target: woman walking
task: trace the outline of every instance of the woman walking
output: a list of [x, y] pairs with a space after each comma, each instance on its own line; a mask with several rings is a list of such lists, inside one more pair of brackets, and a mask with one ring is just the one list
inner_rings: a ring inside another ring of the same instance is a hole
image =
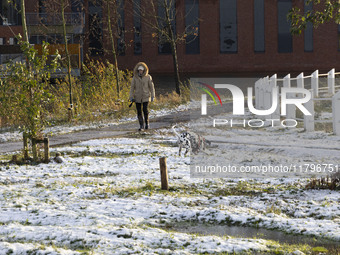
[[[149, 70], [147, 65], [143, 62], [139, 62], [135, 67], [133, 73], [134, 75], [131, 82], [130, 96], [130, 100], [136, 103], [137, 115], [140, 126], [139, 131], [149, 128], [148, 109], [148, 105], [150, 101], [153, 102], [155, 97], [155, 91], [153, 82], [152, 78], [149, 74]], [[142, 111], [143, 111], [144, 117], [143, 119]], [[143, 125], [145, 121], [145, 126]]]

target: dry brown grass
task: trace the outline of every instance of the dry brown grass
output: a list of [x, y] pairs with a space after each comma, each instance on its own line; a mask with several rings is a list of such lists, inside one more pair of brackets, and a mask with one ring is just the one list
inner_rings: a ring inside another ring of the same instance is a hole
[[[132, 71], [119, 71], [119, 76], [120, 92], [118, 97], [116, 86], [117, 77], [115, 77], [114, 66], [109, 63], [105, 63], [93, 61], [83, 66], [83, 75], [79, 78], [73, 76], [72, 85], [74, 112], [72, 123], [83, 123], [96, 122], [108, 120], [118, 120], [123, 117], [135, 116], [135, 107], [129, 108], [129, 94], [132, 75]], [[47, 115], [46, 117], [52, 125], [60, 124], [68, 122], [69, 92], [69, 86], [65, 79], [57, 80], [54, 84], [50, 84], [49, 93], [53, 94], [54, 99], [45, 104]], [[162, 109], [173, 108], [188, 101], [190, 96], [190, 89], [182, 84], [181, 89], [182, 95], [180, 96], [175, 92], [170, 93], [157, 97], [154, 103], [151, 104], [150, 108], [155, 110]], [[1, 116], [0, 127], [18, 127], [20, 123], [15, 122], [15, 112], [7, 111], [10, 115]]]

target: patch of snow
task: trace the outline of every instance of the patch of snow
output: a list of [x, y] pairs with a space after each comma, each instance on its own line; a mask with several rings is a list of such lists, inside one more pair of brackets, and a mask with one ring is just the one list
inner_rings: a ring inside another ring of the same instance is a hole
[[[0, 165], [0, 236], [0, 253], [12, 251], [16, 254], [37, 251], [41, 254], [76, 254], [79, 248], [103, 254], [146, 253], [152, 254], [161, 253], [175, 254], [264, 251], [270, 249], [270, 244], [265, 240], [261, 239], [209, 236], [202, 236], [162, 230], [156, 227], [169, 223], [186, 221], [219, 224], [232, 223], [278, 230], [286, 232], [340, 240], [340, 193], [336, 191], [322, 190], [307, 190], [302, 188], [308, 183], [308, 179], [296, 179], [291, 176], [275, 178], [237, 178], [203, 179], [190, 177], [190, 157], [178, 157], [178, 147], [173, 147], [176, 138], [170, 129], [155, 130], [154, 135], [143, 138], [117, 138], [86, 141], [69, 146], [56, 147], [51, 149], [52, 154], [59, 152], [63, 155], [63, 164], [56, 163], [22, 166], [10, 165]], [[208, 148], [207, 153], [213, 153], [218, 149], [227, 152], [224, 156], [234, 164], [245, 164], [250, 161], [255, 164], [302, 162], [309, 159], [324, 162], [340, 162], [340, 153], [333, 149], [339, 145], [339, 138], [314, 132], [309, 134], [290, 130], [278, 130], [270, 132], [263, 130], [224, 129], [225, 141], [220, 138], [221, 131], [206, 126], [203, 121], [199, 131], [211, 140], [218, 139], [224, 142], [219, 144], [217, 148]], [[160, 192], [159, 157], [167, 157], [169, 185], [174, 191]], [[222, 193], [237, 188], [242, 192], [260, 192], [252, 196]], [[189, 128], [186, 124], [177, 129]]]

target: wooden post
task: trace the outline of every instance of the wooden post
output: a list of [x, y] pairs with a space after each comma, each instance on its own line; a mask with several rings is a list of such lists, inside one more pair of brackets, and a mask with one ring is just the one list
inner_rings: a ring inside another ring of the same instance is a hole
[[44, 138], [44, 159], [45, 163], [49, 163], [50, 154], [49, 151], [49, 140], [48, 138]]
[[259, 97], [258, 102], [257, 109], [263, 109], [263, 103], [264, 97], [263, 98], [264, 91], [264, 87], [263, 89], [264, 85], [263, 86], [264, 82], [264, 78], [262, 78], [259, 83]]
[[[286, 105], [286, 115], [288, 119], [295, 119], [296, 117], [296, 106], [292, 104], [288, 104], [290, 105]], [[292, 75], [288, 74], [284, 77], [283, 86], [283, 87], [287, 88], [291, 88], [291, 76]], [[287, 98], [292, 99], [296, 98], [296, 94], [293, 94], [291, 93], [287, 95]]]
[[333, 126], [333, 133], [338, 136], [340, 136], [340, 91], [333, 96], [332, 101], [332, 108]]
[[37, 148], [37, 142], [35, 138], [32, 138], [32, 147], [33, 157], [33, 161], [36, 162], [38, 161]]
[[260, 102], [260, 106], [259, 109], [263, 110], [265, 109], [266, 101], [265, 97], [267, 82], [269, 78], [268, 76], [264, 78], [263, 77], [261, 84]]
[[28, 137], [26, 132], [24, 132], [23, 135], [23, 144], [24, 154], [24, 158], [25, 160], [29, 159], [28, 150], [29, 152], [28, 145]]
[[161, 189], [163, 190], [167, 190], [169, 189], [168, 184], [168, 174], [166, 162], [166, 158], [164, 157], [160, 158], [159, 159], [160, 165], [161, 181]]
[[[271, 107], [270, 102], [271, 104], [271, 94], [272, 96], [271, 91], [272, 89], [270, 87], [269, 77], [266, 77], [264, 89], [264, 100], [263, 104], [264, 106], [264, 110], [270, 109]], [[268, 115], [267, 117], [269, 117]]]
[[255, 84], [255, 105], [256, 109], [259, 109], [259, 95], [260, 91], [259, 93], [260, 87], [261, 79], [260, 79], [256, 81]]
[[17, 155], [13, 155], [11, 161], [10, 162], [14, 163], [18, 163]]
[[[271, 105], [273, 105], [274, 97], [273, 93], [274, 93], [273, 89], [275, 88], [279, 89], [277, 85], [277, 74], [275, 74], [271, 76], [270, 80], [271, 80], [270, 84], [271, 90]], [[271, 115], [271, 119], [280, 119], [280, 107], [279, 103], [278, 103], [276, 108], [274, 112]], [[279, 93], [277, 93], [276, 98], [277, 102], [280, 102], [279, 101]]]
[[319, 96], [319, 72], [317, 69], [316, 71], [312, 73], [311, 83], [311, 87], [314, 93], [314, 96], [317, 97]]
[[207, 96], [206, 94], [202, 94], [201, 97], [202, 106], [201, 109], [201, 115], [207, 115]]
[[303, 72], [301, 73], [297, 76], [297, 87], [300, 88], [304, 88], [304, 74]]
[[332, 95], [336, 94], [335, 93], [335, 69], [333, 68], [332, 70], [328, 72], [328, 93]]
[[309, 115], [311, 116], [304, 115], [304, 127], [307, 132], [316, 130], [315, 129], [315, 117], [314, 102], [314, 98], [313, 91], [311, 91], [311, 93], [312, 95], [310, 100], [306, 103], [305, 104], [306, 109], [313, 115]]

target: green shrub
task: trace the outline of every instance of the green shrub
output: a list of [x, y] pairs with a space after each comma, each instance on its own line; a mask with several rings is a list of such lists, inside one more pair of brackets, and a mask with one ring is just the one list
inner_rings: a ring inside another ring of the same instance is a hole
[[26, 42], [22, 41], [19, 36], [19, 43], [27, 61], [19, 62], [10, 62], [7, 66], [5, 73], [6, 78], [1, 81], [0, 96], [0, 116], [6, 116], [8, 121], [19, 126], [23, 132], [27, 133], [28, 137], [39, 137], [47, 122], [48, 108], [47, 106], [53, 102], [54, 97], [50, 90], [49, 82], [51, 73], [58, 67], [59, 54], [57, 52], [55, 57], [49, 64], [48, 59], [48, 44], [44, 43], [42, 49], [42, 55], [38, 57], [38, 52]]
[[[27, 68], [25, 64], [15, 63], [11, 66], [16, 74], [0, 81], [0, 116], [6, 116], [6, 121], [7, 125], [18, 126], [27, 126], [27, 121], [25, 116], [29, 116], [36, 127], [34, 133], [40, 133], [46, 124], [53, 124], [64, 123], [68, 121], [69, 93], [69, 86], [66, 79], [56, 79], [53, 84], [50, 83], [51, 69], [42, 68], [47, 58], [47, 44], [42, 58], [38, 58], [34, 49], [30, 49], [30, 55], [36, 62], [37, 75], [30, 80]], [[108, 62], [90, 61], [82, 65], [82, 75], [79, 77], [72, 77], [72, 95], [75, 112], [73, 122], [84, 122], [99, 121], [105, 119], [119, 119], [122, 117], [135, 116], [135, 107], [129, 108], [129, 95], [131, 80], [133, 75], [133, 71], [125, 71], [119, 70], [119, 75], [118, 79], [120, 92], [118, 96], [116, 87], [117, 81], [114, 65]], [[187, 84], [181, 86], [182, 95], [180, 96], [174, 92], [159, 96], [150, 108], [154, 110], [168, 108], [173, 108], [190, 100], [190, 88]], [[33, 86], [40, 93], [34, 94], [36, 98], [32, 107], [29, 107], [29, 94], [27, 88], [24, 92], [24, 88]], [[10, 69], [6, 71], [10, 74]], [[17, 86], [17, 84], [22, 84], [22, 86]], [[38, 120], [35, 116], [39, 116]]]

